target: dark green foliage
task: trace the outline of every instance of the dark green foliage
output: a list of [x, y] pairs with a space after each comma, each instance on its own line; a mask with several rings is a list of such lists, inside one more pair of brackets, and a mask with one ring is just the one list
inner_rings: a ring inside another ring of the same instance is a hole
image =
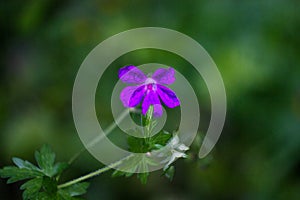
[[14, 183], [14, 182], [26, 179], [33, 178], [39, 176], [40, 176], [44, 175], [40, 172], [32, 169], [24, 168], [20, 168], [12, 166], [7, 166], [0, 170], [0, 174], [2, 178], [9, 178], [7, 182], [8, 183]]
[[78, 199], [73, 197], [85, 194], [88, 187], [89, 183], [81, 183], [75, 184], [65, 188], [60, 189], [59, 190], [57, 186], [59, 177], [64, 170], [68, 167], [68, 163], [55, 163], [55, 154], [48, 145], [44, 145], [40, 150], [35, 152], [35, 158], [37, 162], [38, 167], [27, 161], [17, 158], [12, 159], [16, 166], [7, 166], [0, 170], [0, 176], [3, 178], [8, 178], [7, 183], [15, 183], [13, 182], [29, 179], [25, 183], [21, 185], [20, 189], [24, 190], [23, 195], [23, 199], [28, 200], [37, 200], [41, 199], [46, 200], [69, 200]]
[[160, 132], [153, 136], [148, 138], [139, 138], [132, 136], [128, 136], [127, 142], [129, 147], [129, 151], [136, 153], [144, 153], [149, 152], [156, 149], [160, 149], [161, 147], [165, 146], [172, 136], [173, 135], [165, 131], [160, 131]]

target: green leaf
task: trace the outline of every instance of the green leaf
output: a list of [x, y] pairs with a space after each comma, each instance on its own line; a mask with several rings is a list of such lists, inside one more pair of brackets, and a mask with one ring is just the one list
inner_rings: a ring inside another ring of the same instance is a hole
[[172, 181], [175, 173], [175, 167], [173, 166], [171, 166], [165, 170], [163, 175], [164, 175], [171, 181]]
[[125, 172], [117, 170], [115, 170], [112, 174], [113, 179], [115, 177], [125, 176], [126, 177], [131, 177], [134, 173]]
[[143, 156], [139, 165], [140, 171], [142, 171], [145, 173], [139, 173], [137, 176], [137, 177], [141, 182], [142, 184], [146, 184], [148, 179], [148, 177], [150, 173], [148, 171], [148, 165], [147, 161], [148, 161], [146, 157], [144, 156]]
[[[137, 155], [133, 157], [125, 163], [124, 164], [126, 165], [122, 165], [120, 169], [123, 171], [116, 170], [113, 172], [112, 177], [122, 176], [129, 177], [130, 177], [135, 174], [133, 173], [137, 173], [137, 179], [138, 178], [141, 182], [142, 184], [146, 184], [147, 182], [148, 176], [150, 175], [148, 171], [148, 166], [151, 165], [156, 165], [159, 163], [156, 163], [145, 155]], [[136, 172], [146, 172], [144, 173], [138, 173]]]
[[149, 172], [145, 173], [139, 173], [137, 176], [139, 180], [140, 180], [142, 184], [146, 184], [148, 179], [149, 173]]
[[[26, 182], [22, 185], [20, 189], [24, 190], [23, 195], [23, 199], [42, 200], [74, 200], [79, 198], [74, 198], [71, 196], [79, 195], [86, 192], [87, 185], [85, 184], [77, 186], [76, 185], [71, 188], [68, 188], [68, 192], [64, 192], [63, 191], [64, 195], [58, 194], [57, 183], [59, 175], [68, 167], [68, 163], [58, 163], [54, 164], [55, 159], [55, 155], [49, 146], [45, 145], [40, 150], [35, 152], [35, 157], [39, 167], [38, 167], [27, 161], [14, 157], [12, 160], [16, 166], [7, 166], [0, 170], [0, 176], [3, 178], [9, 178], [7, 183], [11, 183], [27, 179], [31, 179]], [[69, 198], [64, 198], [63, 196], [67, 196]]]
[[41, 149], [40, 151], [36, 151], [35, 154], [35, 158], [39, 166], [47, 176], [51, 177], [55, 175], [55, 171], [52, 169], [54, 168], [55, 154], [48, 145], [44, 145]]
[[125, 175], [126, 173], [122, 171], [116, 170], [115, 169], [113, 173], [112, 174], [113, 179], [115, 177], [119, 177]]
[[78, 198], [71, 197], [67, 192], [66, 192], [62, 190], [59, 190], [57, 194], [57, 200], [74, 200]]
[[85, 182], [80, 182], [82, 183], [78, 183], [70, 186], [66, 188], [61, 189], [59, 189], [63, 191], [63, 194], [67, 194], [71, 197], [78, 196], [86, 193], [87, 191], [88, 186], [89, 188], [89, 183]]
[[55, 179], [45, 176], [43, 178], [43, 190], [50, 195], [52, 194], [56, 194], [57, 190], [57, 181]]
[[132, 136], [128, 136], [127, 141], [129, 147], [129, 151], [136, 153], [143, 153], [147, 152], [149, 148], [146, 146], [145, 139], [143, 138], [139, 138]]
[[16, 165], [20, 168], [24, 168], [31, 169], [38, 171], [40, 171], [40, 169], [28, 161], [25, 160], [25, 161], [19, 158], [15, 157], [12, 158], [12, 159], [15, 164]]
[[55, 200], [55, 197], [52, 195], [47, 194], [49, 193], [44, 192], [40, 192], [36, 195], [38, 196], [34, 199], [31, 200]]
[[11, 183], [22, 180], [33, 178], [41, 176], [44, 174], [38, 171], [26, 168], [20, 168], [12, 166], [8, 166], [1, 169], [0, 170], [0, 176], [3, 178], [9, 178], [7, 182], [7, 183]]
[[172, 134], [168, 133], [170, 132], [164, 131], [160, 131], [159, 133], [155, 135], [150, 139], [151, 145], [153, 147], [161, 147], [165, 146], [172, 137]]
[[144, 153], [149, 152], [156, 149], [159, 149], [166, 145], [171, 138], [172, 138], [172, 134], [169, 133], [165, 131], [162, 131], [147, 139], [143, 138], [139, 138], [132, 136], [128, 136], [127, 141], [127, 143], [129, 147], [129, 151], [136, 153]]
[[57, 191], [57, 182], [52, 178], [45, 176], [43, 177], [38, 177], [30, 180], [23, 184], [20, 188], [20, 189], [24, 190], [23, 195], [23, 199], [27, 200], [31, 199], [36, 200], [42, 199], [41, 200], [47, 199], [51, 200], [55, 199], [55, 198]]
[[32, 179], [28, 181], [22, 185], [21, 185], [20, 189], [23, 190], [24, 190], [23, 195], [22, 195], [24, 200], [35, 199], [37, 199], [38, 195], [39, 192], [42, 186], [43, 180], [43, 178], [42, 177], [38, 177], [33, 179]]

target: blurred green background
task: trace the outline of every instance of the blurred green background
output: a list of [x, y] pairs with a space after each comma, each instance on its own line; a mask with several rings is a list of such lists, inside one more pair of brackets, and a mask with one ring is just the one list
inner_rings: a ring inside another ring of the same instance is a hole
[[[218, 1], [214, 0], [186, 1], [126, 1], [116, 0], [82, 1], [59, 1], [55, 0], [29, 1], [11, 0], [13, 1], [1, 1], [0, 14], [1, 27], [0, 122], [0, 167], [12, 164], [11, 157], [16, 156], [33, 161], [33, 152], [46, 142], [51, 145], [60, 161], [67, 160], [83, 147], [74, 127], [71, 108], [71, 99], [73, 83], [80, 64], [87, 55], [98, 43], [115, 34], [135, 27], [154, 26], [174, 29], [188, 35], [199, 42], [208, 52], [216, 63], [223, 77], [227, 92], [228, 110], [225, 127], [215, 149], [207, 159], [189, 162], [185, 160], [176, 161], [176, 172], [173, 183], [162, 177], [160, 172], [153, 172], [147, 185], [142, 185], [135, 177], [127, 178], [111, 178], [109, 173], [93, 178], [86, 199], [148, 199], [152, 200], [183, 199], [300, 199], [300, 34], [300, 2], [296, 0]], [[190, 69], [187, 62], [175, 55], [157, 50], [140, 50], [121, 57], [107, 70], [105, 78], [98, 83], [102, 90], [97, 93], [96, 106], [100, 121], [105, 126], [111, 123], [113, 119], [110, 108], [110, 95], [114, 84], [117, 80], [117, 69], [129, 63], [140, 64], [151, 62], [163, 63], [174, 67], [191, 80], [193, 87], [199, 90], [197, 94], [200, 102], [202, 119], [199, 130], [205, 133], [210, 116], [210, 107], [209, 96], [203, 80]], [[68, 180], [103, 166], [88, 153], [84, 153], [64, 175], [63, 180]], [[2, 178], [0, 184], [1, 199], [21, 199], [20, 184], [6, 185]]]

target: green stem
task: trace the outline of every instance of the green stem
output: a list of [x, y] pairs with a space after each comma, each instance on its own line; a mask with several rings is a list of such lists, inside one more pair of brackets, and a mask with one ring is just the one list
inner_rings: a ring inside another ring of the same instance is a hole
[[111, 169], [109, 166], [105, 166], [107, 167], [104, 167], [93, 172], [86, 175], [85, 175], [73, 180], [57, 186], [59, 187], [57, 188], [64, 188], [80, 182], [82, 181], [98, 175]]
[[104, 167], [99, 169], [95, 171], [80, 177], [65, 183], [58, 185], [58, 188], [64, 188], [80, 182], [93, 177], [101, 174], [119, 165], [126, 159], [127, 159], [132, 156], [132, 154], [116, 162]]
[[145, 139], [146, 143], [148, 143], [150, 138], [151, 132], [150, 134], [152, 119], [153, 115], [154, 107], [151, 105], [148, 110], [146, 115], [146, 119], [145, 130], [146, 128], [145, 135]]

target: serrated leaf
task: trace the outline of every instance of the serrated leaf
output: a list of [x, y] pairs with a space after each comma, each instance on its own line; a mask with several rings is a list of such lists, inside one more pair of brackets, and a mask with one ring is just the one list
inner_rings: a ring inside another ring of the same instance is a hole
[[24, 190], [23, 195], [22, 195], [24, 200], [35, 199], [39, 198], [38, 197], [38, 194], [42, 186], [43, 180], [42, 176], [37, 178], [35, 178], [28, 181], [22, 185], [21, 185], [20, 189], [23, 190]]
[[86, 193], [87, 191], [88, 186], [89, 188], [89, 183], [85, 182], [80, 182], [82, 183], [78, 183], [70, 186], [66, 188], [60, 189], [61, 190], [65, 192], [67, 194], [72, 197], [81, 195]]
[[35, 154], [35, 158], [39, 166], [47, 176], [51, 177], [54, 176], [53, 167], [55, 159], [55, 154], [48, 145], [44, 145], [41, 149], [40, 151], [36, 151]]
[[40, 171], [40, 169], [28, 161], [20, 159], [21, 158], [13, 157], [12, 159], [15, 165], [16, 165], [20, 168], [25, 168], [34, 170], [39, 171]]
[[8, 166], [1, 169], [0, 170], [0, 176], [3, 178], [9, 178], [7, 182], [7, 183], [11, 183], [22, 180], [33, 178], [41, 176], [44, 174], [38, 171], [26, 168], [20, 168], [12, 166]]
[[[49, 146], [45, 145], [40, 150], [35, 152], [35, 157], [37, 161], [39, 168], [28, 161], [20, 159], [15, 157], [12, 159], [14, 163], [17, 167], [13, 166], [7, 166], [0, 170], [0, 176], [3, 178], [9, 178], [7, 183], [12, 183], [18, 181], [27, 179], [31, 179], [26, 182], [22, 185], [20, 189], [24, 190], [23, 195], [23, 199], [42, 200], [64, 200], [58, 193], [57, 189], [57, 185], [58, 175], [56, 178], [55, 176], [60, 174], [68, 167], [68, 163], [56, 163], [54, 166], [55, 155], [52, 151]], [[83, 193], [87, 190], [82, 186], [81, 190], [77, 188], [71, 190], [76, 192], [71, 194], [73, 195]], [[69, 197], [68, 199], [74, 200], [79, 198], [73, 198], [67, 193], [66, 193]]]

